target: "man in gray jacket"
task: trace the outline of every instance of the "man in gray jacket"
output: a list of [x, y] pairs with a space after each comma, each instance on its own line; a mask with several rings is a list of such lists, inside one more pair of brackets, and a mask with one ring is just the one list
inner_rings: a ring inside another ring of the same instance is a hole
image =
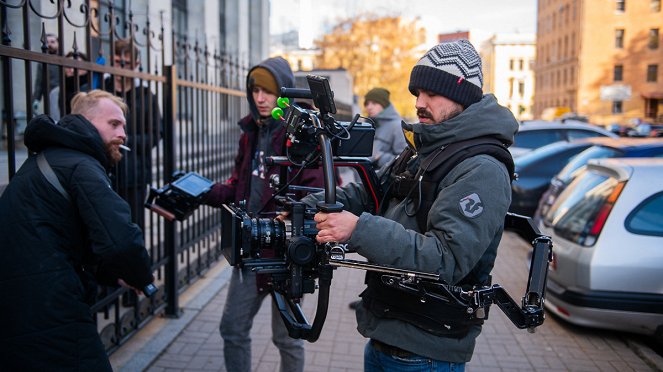
[[370, 118], [374, 121], [376, 129], [373, 144], [373, 148], [372, 159], [377, 169], [381, 168], [395, 158], [407, 146], [401, 128], [401, 124], [402, 118], [390, 101], [390, 92], [386, 89], [380, 87], [376, 87], [368, 91], [364, 98], [365, 101], [364, 106]]
[[[438, 274], [448, 284], [469, 287], [488, 284], [504, 226], [504, 218], [511, 201], [510, 175], [504, 163], [487, 154], [478, 154], [462, 161], [442, 176], [428, 195], [423, 192], [388, 193], [378, 215], [366, 213], [366, 191], [353, 184], [337, 189], [337, 200], [344, 204], [344, 211], [337, 213], [316, 213], [318, 242], [347, 242], [349, 247], [373, 263]], [[499, 105], [493, 95], [482, 93], [481, 58], [467, 39], [436, 45], [422, 57], [412, 70], [408, 89], [416, 97], [416, 106], [419, 123], [404, 126], [412, 155], [397, 159], [392, 166], [382, 172], [381, 179], [386, 186], [409, 176], [416, 188], [422, 162], [437, 150], [458, 142], [479, 138], [491, 138], [506, 146], [511, 144], [518, 127], [517, 121], [508, 109]], [[365, 370], [418, 370], [461, 371], [472, 356], [476, 339], [481, 331], [481, 320], [466, 321], [447, 305], [433, 302], [421, 303], [418, 298], [382, 284], [379, 274], [368, 272], [367, 288], [361, 295], [363, 304], [357, 310], [358, 331], [370, 340], [365, 347]], [[419, 198], [431, 198], [430, 208], [420, 208]], [[305, 197], [304, 202], [311, 204], [324, 195], [317, 194]]]

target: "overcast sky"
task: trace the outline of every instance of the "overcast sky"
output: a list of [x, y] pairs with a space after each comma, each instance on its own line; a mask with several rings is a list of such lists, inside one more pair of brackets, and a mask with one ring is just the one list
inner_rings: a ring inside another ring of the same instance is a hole
[[270, 29], [272, 34], [301, 29], [308, 30], [300, 37], [311, 39], [315, 38], [329, 30], [339, 19], [368, 12], [388, 16], [402, 16], [409, 19], [419, 17], [428, 34], [428, 43], [434, 43], [434, 34], [468, 30], [483, 34], [487, 37], [495, 33], [510, 33], [514, 32], [529, 33], [536, 33], [536, 0], [367, 0], [271, 0], [271, 10]]

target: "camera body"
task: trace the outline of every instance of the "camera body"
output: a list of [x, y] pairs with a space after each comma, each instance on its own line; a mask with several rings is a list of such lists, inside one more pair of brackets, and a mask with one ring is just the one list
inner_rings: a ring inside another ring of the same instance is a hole
[[281, 293], [288, 299], [300, 299], [304, 293], [314, 293], [319, 261], [325, 257], [323, 249], [315, 243], [315, 237], [318, 231], [315, 227], [316, 223], [313, 219], [316, 210], [308, 208], [302, 203], [285, 196], [276, 198], [276, 203], [288, 212], [288, 220], [252, 217], [246, 211], [243, 205], [225, 204], [222, 208], [222, 239], [221, 243], [224, 256], [231, 266], [248, 267], [258, 273], [266, 273], [271, 275], [272, 289]]
[[191, 215], [200, 205], [205, 194], [209, 192], [214, 182], [194, 172], [185, 173], [178, 170], [173, 176], [173, 181], [159, 189], [151, 188], [145, 206], [171, 221], [175, 220], [182, 221]]

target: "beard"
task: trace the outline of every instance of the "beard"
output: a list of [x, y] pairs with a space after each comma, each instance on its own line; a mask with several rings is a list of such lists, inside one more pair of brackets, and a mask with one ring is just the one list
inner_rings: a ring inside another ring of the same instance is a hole
[[437, 124], [444, 122], [453, 118], [463, 112], [462, 106], [454, 106], [450, 108], [450, 109], [446, 111], [441, 113], [442, 117], [440, 121], [435, 121], [432, 113], [424, 108], [417, 109], [417, 116], [421, 118], [427, 118], [433, 121]]
[[121, 141], [111, 141], [110, 143], [106, 144], [106, 153], [111, 165], [115, 165], [116, 164], [121, 160], [123, 156], [119, 149], [118, 145], [120, 145], [124, 143]]

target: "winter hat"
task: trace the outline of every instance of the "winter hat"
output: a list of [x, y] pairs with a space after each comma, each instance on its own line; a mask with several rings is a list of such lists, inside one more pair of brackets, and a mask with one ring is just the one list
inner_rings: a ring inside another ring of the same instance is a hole
[[366, 105], [368, 101], [372, 101], [379, 104], [384, 108], [388, 107], [390, 104], [389, 98], [391, 93], [386, 89], [377, 87], [372, 89], [366, 93], [365, 97], [364, 106]]
[[465, 39], [440, 44], [429, 50], [417, 63], [412, 71], [408, 88], [413, 95], [418, 95], [418, 88], [439, 94], [460, 104], [465, 108], [481, 100], [483, 95], [482, 88], [483, 82], [481, 58], [470, 42]]
[[269, 70], [263, 67], [256, 67], [250, 72], [249, 79], [249, 84], [252, 88], [255, 86], [260, 86], [268, 92], [277, 96], [280, 95], [280, 91], [278, 85], [274, 76]]

